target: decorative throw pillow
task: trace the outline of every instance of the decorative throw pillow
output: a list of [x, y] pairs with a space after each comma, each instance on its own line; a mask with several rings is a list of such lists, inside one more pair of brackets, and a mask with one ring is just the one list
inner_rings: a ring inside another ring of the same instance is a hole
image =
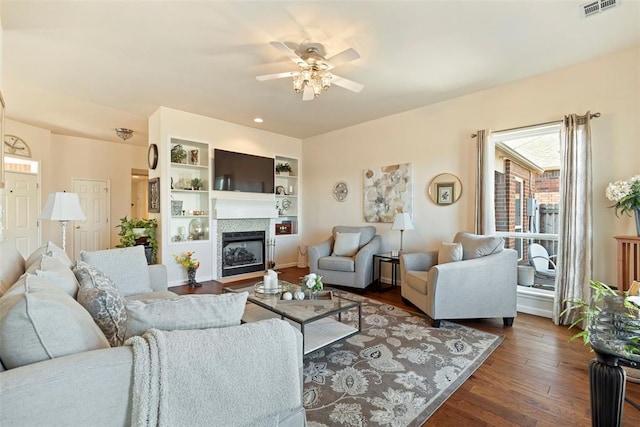
[[78, 282], [72, 270], [59, 259], [46, 254], [41, 254], [40, 257], [33, 260], [26, 272], [40, 276], [45, 278], [69, 295], [75, 298], [78, 290]]
[[152, 292], [148, 266], [143, 246], [140, 245], [136, 246], [88, 252], [84, 251], [80, 253], [82, 261], [92, 265], [109, 277], [125, 297], [131, 295]]
[[445, 263], [461, 261], [463, 256], [463, 246], [459, 243], [453, 243], [441, 242], [441, 244], [438, 253], [438, 264], [445, 264]]
[[228, 293], [220, 295], [186, 295], [164, 300], [126, 300], [127, 320], [127, 338], [143, 334], [148, 330], [153, 328], [163, 330], [178, 330], [216, 328], [238, 325], [243, 315], [248, 295], [247, 291], [242, 293]]
[[487, 235], [477, 235], [466, 232], [458, 232], [454, 238], [454, 242], [462, 244], [463, 250], [463, 260], [473, 259], [497, 253], [502, 251], [504, 246], [504, 238]]
[[77, 300], [91, 315], [104, 334], [112, 347], [120, 346], [124, 343], [126, 328], [126, 312], [123, 298], [119, 290], [108, 277], [91, 265], [82, 261], [77, 261], [74, 271], [80, 284], [80, 288], [77, 294]]
[[109, 347], [109, 343], [89, 314], [78, 302], [43, 278], [25, 273], [18, 281], [0, 300], [0, 358], [7, 370], [45, 360], [72, 354]]
[[28, 270], [32, 263], [38, 260], [43, 253], [57, 259], [69, 268], [73, 268], [73, 263], [68, 256], [64, 250], [53, 243], [49, 241], [44, 245], [36, 249], [27, 259], [25, 263], [25, 268]]
[[25, 271], [25, 261], [13, 242], [8, 240], [0, 240], [0, 296], [16, 283], [16, 282]]
[[343, 256], [350, 257], [354, 256], [357, 252], [359, 248], [359, 244], [360, 238], [361, 233], [346, 233], [336, 232], [336, 234], [332, 256]]

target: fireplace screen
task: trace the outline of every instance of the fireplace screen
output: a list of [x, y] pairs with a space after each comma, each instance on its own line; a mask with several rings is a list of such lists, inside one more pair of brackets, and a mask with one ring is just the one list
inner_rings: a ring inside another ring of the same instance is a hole
[[249, 232], [240, 232], [222, 233], [222, 276], [226, 277], [240, 274], [265, 270], [265, 231], [251, 231]]

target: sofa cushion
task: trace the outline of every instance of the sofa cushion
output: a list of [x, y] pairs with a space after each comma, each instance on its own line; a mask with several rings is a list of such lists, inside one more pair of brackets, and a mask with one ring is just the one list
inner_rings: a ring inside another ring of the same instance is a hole
[[504, 249], [504, 239], [500, 237], [480, 235], [476, 235], [468, 232], [458, 232], [454, 239], [454, 243], [461, 243], [463, 248], [463, 260], [478, 258], [500, 252]]
[[332, 232], [332, 234], [335, 242], [336, 232], [347, 233], [360, 233], [360, 237], [359, 248], [363, 247], [371, 241], [376, 234], [376, 228], [373, 226], [334, 226]]
[[156, 291], [149, 293], [132, 295], [125, 297], [125, 301], [142, 300], [170, 299], [179, 295], [175, 293], [167, 290], [163, 291]]
[[248, 293], [244, 292], [241, 293], [228, 293], [220, 295], [191, 295], [177, 296], [171, 299], [163, 300], [126, 300], [127, 320], [127, 338], [145, 333], [148, 329], [173, 330], [199, 329], [216, 328], [239, 325], [245, 309]]
[[72, 270], [58, 258], [45, 254], [41, 254], [38, 258], [34, 259], [25, 272], [36, 275], [46, 279], [52, 284], [59, 288], [75, 299], [78, 289], [78, 282]]
[[72, 268], [73, 263], [70, 259], [65, 251], [50, 241], [35, 250], [27, 259], [25, 263], [25, 269], [28, 269], [32, 263], [38, 260], [42, 254], [48, 255], [57, 259], [69, 268]]
[[428, 277], [429, 271], [410, 270], [406, 271], [404, 284], [408, 285], [408, 286], [424, 295], [427, 295], [427, 291]]
[[462, 244], [458, 243], [452, 243], [442, 242], [439, 248], [438, 253], [438, 264], [445, 264], [445, 263], [461, 261], [463, 256], [463, 249]]
[[350, 272], [355, 272], [355, 262], [353, 258], [349, 257], [327, 256], [329, 257], [323, 257], [318, 260], [318, 269], [337, 271]]
[[124, 300], [119, 290], [108, 277], [91, 265], [82, 261], [77, 261], [74, 272], [80, 283], [80, 288], [77, 294], [77, 300], [91, 315], [96, 323], [102, 331], [112, 347], [120, 346], [124, 343], [126, 327], [126, 312], [124, 304]]
[[361, 233], [348, 233], [336, 232], [332, 256], [344, 256], [348, 257], [355, 256], [358, 251]]
[[85, 251], [81, 251], [81, 260], [92, 265], [111, 279], [125, 297], [131, 295], [152, 292], [147, 262], [143, 246], [140, 245], [131, 247], [120, 248], [89, 252]]
[[70, 354], [109, 347], [109, 343], [89, 314], [78, 302], [43, 278], [25, 273], [20, 279], [0, 300], [0, 358], [7, 369], [13, 368]]
[[0, 296], [1, 296], [16, 283], [19, 278], [25, 271], [25, 260], [11, 240], [4, 240], [0, 242]]

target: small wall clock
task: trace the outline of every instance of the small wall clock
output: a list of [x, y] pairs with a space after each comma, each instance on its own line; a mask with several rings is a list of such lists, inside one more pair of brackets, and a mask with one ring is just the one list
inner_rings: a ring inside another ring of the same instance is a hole
[[348, 187], [346, 183], [341, 181], [337, 183], [336, 183], [333, 190], [333, 195], [336, 200], [340, 202], [342, 202], [347, 198], [348, 194]]
[[27, 143], [21, 138], [17, 136], [8, 134], [4, 136], [4, 152], [11, 155], [17, 155], [27, 157], [31, 157], [30, 149]]
[[148, 150], [148, 164], [149, 168], [153, 170], [156, 169], [158, 162], [158, 146], [155, 144], [150, 144]]

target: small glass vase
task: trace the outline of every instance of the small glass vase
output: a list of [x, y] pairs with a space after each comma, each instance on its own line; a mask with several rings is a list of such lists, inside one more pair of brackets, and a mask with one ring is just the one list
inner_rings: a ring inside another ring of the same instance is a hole
[[309, 299], [312, 300], [316, 300], [318, 296], [318, 292], [317, 290], [309, 289]]
[[197, 269], [193, 267], [188, 267], [187, 270], [188, 281], [188, 285], [191, 287], [197, 287], [202, 286], [196, 282], [196, 275]]

